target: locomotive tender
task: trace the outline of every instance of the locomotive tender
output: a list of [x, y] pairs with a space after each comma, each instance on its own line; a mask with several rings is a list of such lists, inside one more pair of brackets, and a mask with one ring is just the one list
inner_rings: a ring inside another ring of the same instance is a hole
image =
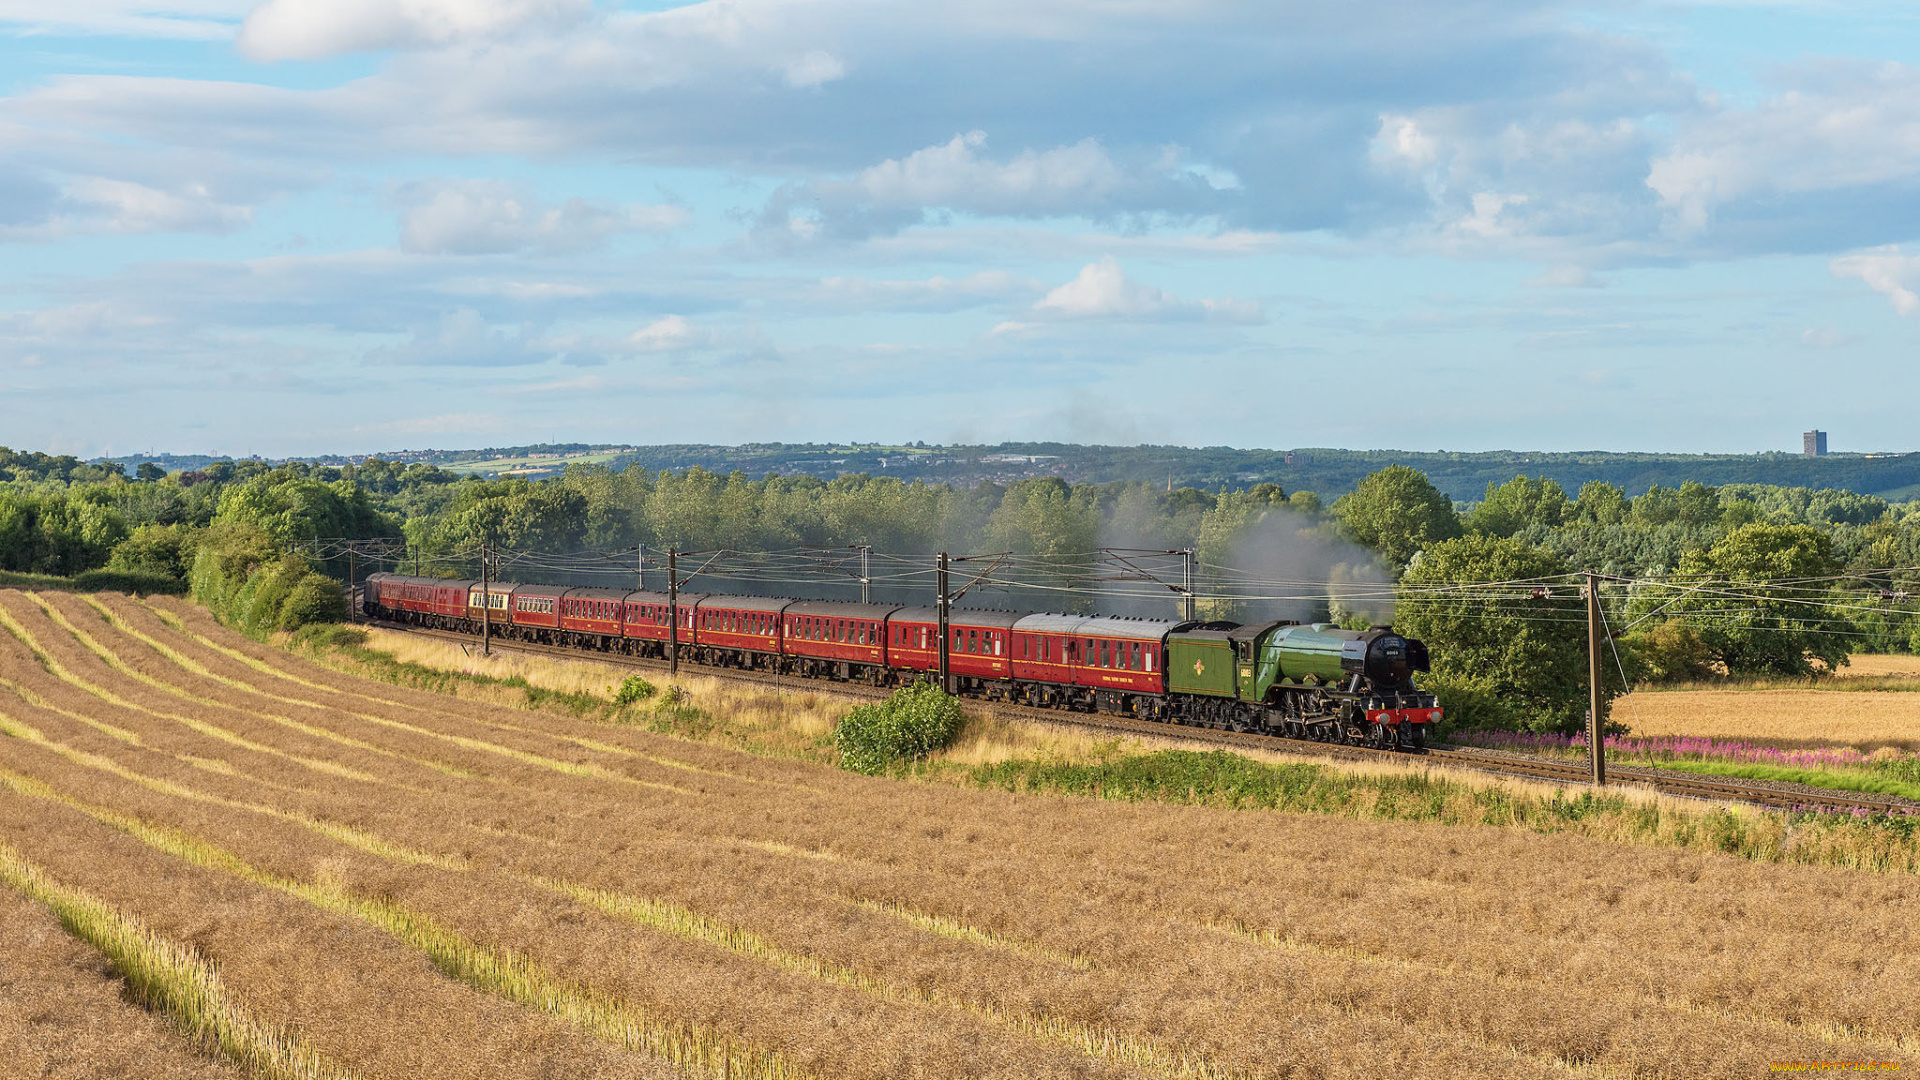
[[[1436, 699], [1413, 684], [1413, 673], [1429, 670], [1426, 646], [1381, 625], [1362, 632], [1282, 621], [1256, 624], [955, 609], [949, 611], [949, 669], [961, 694], [1030, 705], [1384, 748], [1421, 748], [1427, 728], [1443, 716]], [[484, 616], [499, 637], [592, 651], [665, 659], [670, 638], [677, 637], [681, 659], [708, 665], [889, 685], [939, 671], [938, 612], [935, 608], [708, 594], [642, 592], [443, 579], [376, 573], [365, 581], [363, 611], [369, 618], [478, 635]]]

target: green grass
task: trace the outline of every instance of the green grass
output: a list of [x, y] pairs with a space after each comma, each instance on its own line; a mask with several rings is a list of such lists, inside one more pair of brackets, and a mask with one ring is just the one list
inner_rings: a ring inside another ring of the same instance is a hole
[[100, 569], [86, 571], [71, 577], [0, 570], [0, 588], [79, 592], [120, 592], [150, 594], [183, 595], [187, 592], [186, 582], [176, 579], [150, 574], [114, 571]]
[[1920, 801], [1920, 785], [1868, 772], [1842, 769], [1809, 769], [1753, 763], [1690, 760], [1640, 761], [1617, 759], [1617, 764], [1637, 764], [1707, 775], [1797, 783], [1821, 788], [1893, 795]]
[[1267, 764], [1224, 752], [1168, 751], [1115, 756], [1092, 763], [1021, 760], [972, 767], [964, 781], [978, 787], [1033, 794], [1335, 815], [1362, 819], [1517, 827], [1541, 833], [1567, 833], [1636, 844], [1723, 852], [1758, 861], [1835, 865], [1861, 869], [1920, 872], [1920, 817], [1788, 814], [1748, 807], [1714, 809], [1704, 813], [1622, 795], [1564, 788], [1537, 795], [1501, 786], [1469, 784], [1439, 769], [1397, 776], [1356, 774], [1319, 764]]

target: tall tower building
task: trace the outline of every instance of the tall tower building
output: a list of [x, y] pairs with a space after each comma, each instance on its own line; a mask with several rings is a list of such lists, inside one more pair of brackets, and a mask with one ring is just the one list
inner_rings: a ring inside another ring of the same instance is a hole
[[1823, 456], [1827, 454], [1827, 432], [1816, 429], [1803, 433], [1803, 454], [1807, 456]]

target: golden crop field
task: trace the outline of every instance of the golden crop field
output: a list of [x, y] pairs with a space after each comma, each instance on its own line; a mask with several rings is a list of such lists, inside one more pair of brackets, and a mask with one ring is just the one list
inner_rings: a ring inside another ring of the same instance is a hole
[[[1745, 740], [1789, 746], [1853, 746], [1868, 752], [1881, 746], [1920, 751], [1920, 656], [1862, 654], [1817, 686], [1768, 684], [1722, 688], [1691, 688], [1634, 693], [1621, 698], [1613, 705], [1612, 718], [1630, 725], [1635, 735], [1652, 736], [1681, 735]], [[1881, 688], [1911, 681], [1916, 685], [1903, 689]]]
[[364, 680], [225, 632], [198, 608], [167, 601], [0, 592], [0, 1072], [8, 1076], [991, 1078], [1534, 1077], [1753, 1077], [1777, 1061], [1903, 1061], [1920, 1029], [1920, 895], [1909, 876], [1784, 865], [1525, 831], [1039, 796], [856, 776], [821, 766]]

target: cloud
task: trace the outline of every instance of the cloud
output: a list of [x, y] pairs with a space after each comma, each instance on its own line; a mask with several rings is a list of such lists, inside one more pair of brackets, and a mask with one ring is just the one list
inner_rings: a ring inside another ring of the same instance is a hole
[[[767, 243], [866, 238], [954, 215], [1090, 219], [1136, 230], [1194, 221], [1229, 230], [1381, 235], [1503, 254], [1533, 237], [1613, 244], [1658, 224], [1657, 197], [1643, 182], [1666, 122], [1698, 105], [1688, 83], [1648, 44], [1584, 29], [1553, 0], [1379, 1], [1358, 5], [1223, 0], [1199, 5], [1128, 4], [1091, 8], [1081, 0], [991, 0], [969, 5], [876, 5], [864, 0], [735, 0], [640, 12], [574, 0], [270, 0], [251, 19], [244, 39], [257, 55], [314, 55], [358, 47], [405, 48], [370, 75], [316, 90], [168, 79], [60, 78], [15, 100], [17, 108], [49, 123], [197, 146], [241, 147], [329, 164], [432, 154], [581, 155], [648, 166], [723, 170], [774, 186], [761, 226]], [[1527, 198], [1504, 211], [1498, 236], [1448, 228], [1473, 218], [1474, 193]]]
[[494, 413], [449, 413], [368, 424], [357, 424], [352, 430], [356, 432], [383, 435], [423, 435], [438, 436], [501, 432], [509, 429], [508, 419]]
[[0, 240], [49, 241], [76, 235], [134, 235], [159, 232], [230, 233], [247, 227], [253, 220], [253, 208], [224, 201], [204, 184], [190, 182], [164, 188], [131, 180], [94, 176], [69, 176], [50, 181], [38, 177], [0, 177], [0, 199], [8, 204], [0, 213]]
[[786, 85], [798, 88], [816, 87], [843, 78], [846, 74], [845, 64], [831, 53], [817, 49], [808, 52], [785, 65], [784, 69]]
[[[1665, 152], [1651, 161], [1645, 183], [1658, 197], [1667, 232], [1676, 238], [1760, 250], [1818, 250], [1852, 246], [1874, 233], [1885, 239], [1890, 216], [1911, 219], [1920, 202], [1920, 68], [1892, 62], [1872, 65], [1833, 61], [1802, 65], [1782, 71], [1780, 92], [1751, 108], [1719, 108], [1694, 118]], [[1898, 230], [1902, 238], [1913, 235], [1910, 227]]]
[[[1037, 316], [1073, 319], [1111, 319], [1140, 321], [1201, 319], [1215, 321], [1253, 323], [1264, 322], [1264, 313], [1258, 303], [1231, 299], [1207, 299], [1192, 303], [1184, 302], [1159, 289], [1133, 281], [1124, 272], [1117, 261], [1109, 257], [1084, 266], [1074, 279], [1052, 290], [1033, 305], [1032, 310]], [[999, 332], [1025, 328], [1016, 322], [995, 329]]]
[[695, 325], [680, 315], [668, 315], [654, 321], [627, 336], [623, 343], [629, 350], [639, 352], [675, 352], [713, 343], [714, 336], [710, 330]]
[[687, 223], [689, 214], [681, 207], [636, 205], [611, 207], [571, 197], [557, 206], [545, 206], [523, 186], [491, 180], [437, 180], [411, 184], [402, 190], [401, 247], [409, 253], [471, 255], [533, 250], [568, 251], [591, 247], [620, 232], [663, 232]]
[[395, 347], [370, 350], [365, 359], [370, 365], [416, 365], [482, 367], [510, 366], [536, 363], [548, 358], [545, 354], [535, 352], [524, 336], [494, 329], [478, 310], [462, 307], [446, 314], [433, 326], [416, 329], [407, 343]]
[[855, 277], [835, 276], [822, 279], [808, 300], [833, 304], [846, 310], [863, 311], [957, 311], [1035, 294], [1044, 290], [1044, 284], [1004, 271], [982, 271], [957, 278], [939, 276], [918, 280], [877, 280]]
[[578, 21], [591, 12], [590, 0], [267, 0], [246, 17], [238, 38], [243, 53], [256, 60], [309, 60], [346, 53], [445, 45], [540, 27], [562, 26]]
[[1220, 209], [1236, 195], [1240, 182], [1230, 171], [1194, 161], [1175, 147], [1134, 151], [1125, 162], [1118, 160], [1094, 137], [1045, 149], [1025, 149], [1001, 159], [986, 154], [988, 134], [977, 129], [898, 158], [889, 158], [847, 177], [785, 186], [775, 193], [762, 214], [762, 226], [806, 240], [819, 235], [860, 238], [924, 221], [936, 211], [1020, 218], [1082, 217], [1102, 218], [1147, 214], [1191, 218], [1209, 208]]
[[1904, 255], [1896, 244], [1837, 258], [1831, 260], [1830, 269], [1836, 277], [1858, 279], [1875, 291], [1887, 296], [1896, 313], [1905, 316], [1920, 311], [1920, 297], [1908, 283], [1920, 278], [1920, 256]]
[[0, 24], [33, 35], [95, 34], [148, 38], [197, 40], [224, 40], [233, 36], [236, 24], [257, 0], [64, 0], [58, 4], [40, 0], [0, 0]]

